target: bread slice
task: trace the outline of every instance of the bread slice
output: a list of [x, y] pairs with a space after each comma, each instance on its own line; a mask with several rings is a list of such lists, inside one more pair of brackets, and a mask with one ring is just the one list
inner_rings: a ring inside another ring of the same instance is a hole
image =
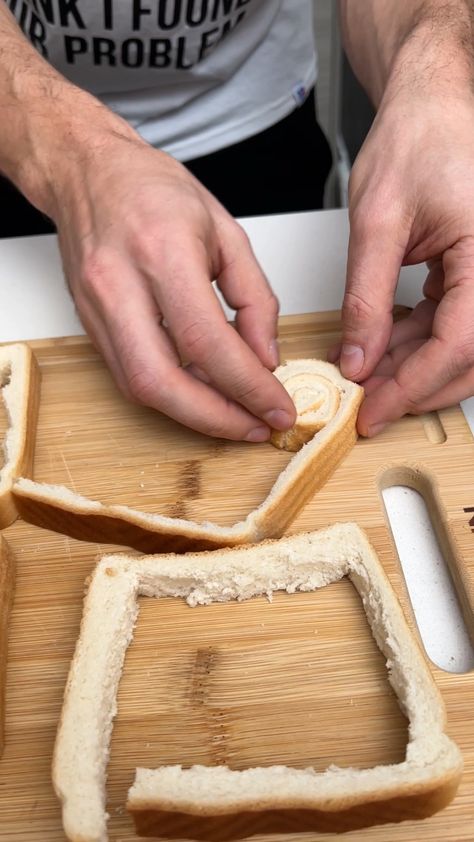
[[337, 367], [321, 361], [301, 360], [287, 364], [290, 370], [324, 371], [325, 377], [332, 382], [339, 395], [338, 408], [333, 416], [326, 419], [326, 424], [292, 459], [277, 479], [265, 501], [244, 520], [230, 527], [222, 527], [209, 522], [197, 523], [188, 520], [141, 512], [122, 505], [108, 505], [85, 498], [62, 486], [39, 483], [23, 478], [16, 479], [13, 487], [15, 503], [23, 519], [36, 525], [66, 534], [72, 537], [93, 542], [117, 544], [130, 547], [142, 552], [203, 550], [257, 542], [267, 537], [277, 537], [281, 535], [316, 491], [321, 488], [353, 446], [357, 438], [356, 427], [357, 414], [363, 395], [363, 388], [341, 377]]
[[304, 815], [314, 830], [321, 826], [332, 829], [356, 827], [363, 817], [363, 824], [428, 815], [446, 804], [454, 795], [463, 768], [459, 750], [445, 733], [445, 710], [427, 663], [407, 625], [400, 606], [377, 557], [361, 529], [354, 523], [343, 523], [319, 531], [249, 546], [198, 554], [131, 557], [123, 554], [105, 555], [94, 570], [85, 601], [80, 633], [69, 674], [54, 752], [53, 785], [62, 805], [63, 824], [68, 838], [77, 842], [106, 842], [107, 818], [105, 811], [105, 778], [117, 693], [125, 652], [131, 639], [138, 611], [138, 596], [183, 598], [192, 606], [272, 594], [275, 590], [310, 591], [348, 576], [359, 593], [376, 642], [387, 660], [388, 678], [409, 721], [409, 739], [404, 762], [362, 770], [330, 767], [324, 772], [276, 766], [235, 771], [227, 767], [165, 766], [154, 770], [138, 769], [126, 803], [141, 834], [163, 835], [178, 830], [186, 819], [195, 839], [228, 826], [230, 817], [240, 820], [248, 836], [259, 822], [277, 816], [280, 832], [285, 822]]
[[0, 388], [8, 418], [9, 426], [3, 443], [4, 461], [0, 473], [0, 529], [4, 528], [14, 521], [18, 515], [11, 492], [13, 478], [23, 473], [30, 474], [32, 470], [39, 398], [40, 374], [33, 352], [26, 344], [19, 343], [0, 347]]
[[15, 563], [13, 554], [6, 540], [0, 535], [0, 758], [3, 752], [4, 738], [5, 700], [6, 678], [8, 646], [8, 629], [11, 606], [13, 601], [15, 578]]

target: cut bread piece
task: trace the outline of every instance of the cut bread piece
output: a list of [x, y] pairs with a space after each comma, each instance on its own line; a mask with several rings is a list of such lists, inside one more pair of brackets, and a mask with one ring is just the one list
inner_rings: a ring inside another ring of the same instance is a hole
[[444, 806], [454, 795], [463, 768], [459, 748], [445, 734], [445, 710], [428, 665], [408, 627], [396, 597], [374, 551], [362, 530], [354, 523], [344, 523], [319, 531], [250, 546], [196, 554], [133, 557], [121, 554], [105, 555], [94, 570], [85, 601], [80, 634], [70, 669], [54, 753], [53, 782], [62, 804], [63, 823], [68, 839], [84, 842], [107, 841], [107, 816], [105, 810], [105, 778], [117, 692], [126, 649], [132, 637], [138, 610], [138, 596], [185, 598], [190, 606], [245, 599], [278, 591], [311, 591], [349, 576], [360, 595], [375, 641], [387, 660], [388, 678], [409, 721], [409, 739], [403, 763], [362, 770], [330, 766], [325, 772], [276, 766], [235, 771], [225, 766], [165, 766], [154, 770], [138, 769], [126, 803], [141, 834], [166, 835], [192, 828], [193, 838], [221, 838], [232, 817], [249, 836], [259, 824], [277, 818], [279, 831], [288, 822], [304, 816], [312, 829], [343, 829], [364, 825], [429, 815]]
[[3, 465], [0, 471], [0, 529], [4, 528], [14, 521], [18, 515], [11, 492], [13, 478], [21, 474], [30, 474], [32, 471], [39, 399], [40, 373], [33, 352], [26, 344], [19, 343], [10, 345], [0, 346], [0, 388], [9, 424], [3, 443]]
[[[353, 446], [357, 438], [356, 427], [357, 414], [363, 395], [363, 388], [342, 378], [337, 368], [327, 363], [319, 362], [327, 378], [332, 379], [339, 394], [339, 408], [323, 427], [292, 459], [278, 477], [269, 494], [262, 504], [242, 521], [230, 527], [222, 527], [209, 522], [198, 523], [188, 520], [141, 512], [122, 505], [108, 505], [85, 498], [63, 486], [49, 485], [22, 478], [16, 480], [13, 487], [15, 503], [23, 519], [36, 525], [92, 542], [120, 544], [142, 552], [202, 550], [257, 542], [267, 537], [280, 537], [312, 496], [321, 488]], [[313, 361], [297, 361], [289, 365], [305, 367]]]
[[6, 678], [8, 647], [8, 630], [10, 613], [13, 600], [15, 580], [15, 563], [13, 554], [6, 540], [0, 535], [0, 758], [3, 752], [4, 740], [5, 700]]

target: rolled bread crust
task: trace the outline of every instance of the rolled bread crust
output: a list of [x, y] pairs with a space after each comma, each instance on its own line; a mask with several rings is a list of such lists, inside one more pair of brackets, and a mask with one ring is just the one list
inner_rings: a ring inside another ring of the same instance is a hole
[[293, 399], [297, 412], [297, 416], [294, 426], [288, 431], [272, 431], [271, 442], [275, 447], [292, 452], [296, 452], [330, 422], [336, 415], [342, 402], [346, 399], [349, 390], [359, 395], [360, 399], [357, 404], [357, 410], [363, 395], [363, 388], [343, 378], [336, 366], [323, 360], [311, 359], [298, 359], [279, 366], [274, 373]]

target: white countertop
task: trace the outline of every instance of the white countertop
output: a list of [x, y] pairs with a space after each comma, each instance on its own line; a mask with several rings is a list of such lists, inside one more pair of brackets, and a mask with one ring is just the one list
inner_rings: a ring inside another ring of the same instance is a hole
[[[338, 309], [341, 305], [344, 286], [348, 230], [346, 210], [335, 210], [243, 219], [242, 224], [250, 238], [256, 254], [279, 300], [281, 315]], [[51, 235], [0, 240], [0, 287], [4, 304], [0, 311], [0, 342], [84, 334], [84, 330], [78, 319], [63, 277], [56, 237]], [[431, 587], [434, 580], [443, 577], [443, 563], [415, 492], [411, 492], [407, 509], [407, 493], [391, 488], [385, 495], [385, 502], [404, 527], [398, 537], [395, 519], [392, 524], [403, 567], [407, 555], [413, 557], [415, 543], [424, 538], [423, 547], [416, 546], [417, 574], [408, 584], [420, 630], [431, 658], [445, 669], [461, 671], [474, 667], [474, 655], [457, 612], [456, 602], [449, 578], [444, 576], [441, 592]], [[421, 297], [421, 289], [426, 273], [423, 266], [402, 269], [395, 303], [413, 306]], [[474, 432], [474, 398], [462, 404], [469, 424]]]
[[[340, 308], [344, 286], [348, 225], [346, 212], [341, 210], [261, 217], [240, 220], [250, 238], [257, 256], [280, 301], [280, 310], [283, 315], [335, 309]], [[8, 308], [0, 309], [0, 341], [5, 341], [80, 334], [85, 332], [77, 317], [63, 278], [56, 236], [55, 235], [0, 240], [0, 281], [3, 299], [8, 301]], [[396, 302], [412, 306], [419, 300], [424, 273], [419, 267], [403, 268]]]

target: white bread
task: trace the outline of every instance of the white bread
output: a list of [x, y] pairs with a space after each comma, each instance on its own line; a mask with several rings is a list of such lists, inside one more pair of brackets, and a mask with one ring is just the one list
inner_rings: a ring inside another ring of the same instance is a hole
[[356, 426], [357, 414], [363, 395], [362, 387], [342, 378], [336, 366], [320, 361], [300, 360], [281, 367], [299, 373], [306, 369], [324, 371], [326, 377], [332, 381], [339, 394], [338, 410], [328, 422], [292, 459], [277, 479], [268, 496], [259, 507], [248, 515], [246, 519], [230, 527], [222, 527], [209, 522], [197, 523], [187, 520], [140, 512], [123, 505], [108, 505], [87, 499], [62, 486], [49, 485], [22, 478], [16, 480], [13, 487], [15, 503], [23, 519], [36, 525], [92, 542], [111, 543], [131, 547], [142, 552], [203, 550], [257, 542], [267, 537], [280, 537], [307, 502], [327, 480], [357, 440]]
[[15, 562], [13, 554], [6, 540], [0, 535], [0, 758], [3, 751], [4, 739], [5, 697], [8, 644], [8, 629], [10, 613], [13, 601], [15, 578]]
[[278, 816], [280, 831], [286, 818], [304, 814], [315, 831], [322, 822], [326, 829], [350, 828], [362, 824], [428, 815], [446, 804], [454, 795], [462, 770], [462, 758], [456, 745], [445, 735], [445, 709], [426, 661], [408, 627], [399, 604], [380, 563], [362, 530], [354, 523], [344, 523], [323, 530], [250, 546], [181, 556], [173, 555], [133, 557], [121, 554], [105, 555], [94, 570], [85, 601], [80, 633], [69, 674], [55, 748], [53, 766], [53, 786], [62, 803], [63, 822], [67, 837], [74, 842], [106, 842], [107, 818], [105, 811], [105, 779], [117, 692], [126, 649], [132, 637], [138, 610], [138, 595], [185, 598], [191, 606], [249, 598], [278, 590], [311, 591], [348, 575], [360, 595], [374, 638], [387, 660], [388, 678], [409, 721], [409, 739], [403, 763], [363, 770], [330, 767], [324, 772], [280, 766], [234, 771], [224, 766], [164, 767], [153, 770], [138, 769], [127, 803], [140, 833], [162, 835], [192, 818], [193, 835], [212, 829], [214, 822], [222, 828], [230, 817], [244, 817], [247, 836], [261, 817]]
[[40, 375], [36, 360], [31, 350], [25, 343], [0, 346], [0, 387], [9, 425], [3, 442], [4, 462], [0, 472], [0, 529], [5, 528], [17, 518], [17, 512], [11, 492], [13, 478], [23, 473], [30, 474], [32, 470], [39, 396]]
[[277, 368], [274, 373], [293, 399], [297, 412], [296, 424], [287, 432], [273, 431], [271, 441], [276, 447], [290, 451], [296, 452], [332, 419], [338, 411], [346, 381], [334, 371], [334, 366], [321, 360], [306, 359], [289, 362]]

